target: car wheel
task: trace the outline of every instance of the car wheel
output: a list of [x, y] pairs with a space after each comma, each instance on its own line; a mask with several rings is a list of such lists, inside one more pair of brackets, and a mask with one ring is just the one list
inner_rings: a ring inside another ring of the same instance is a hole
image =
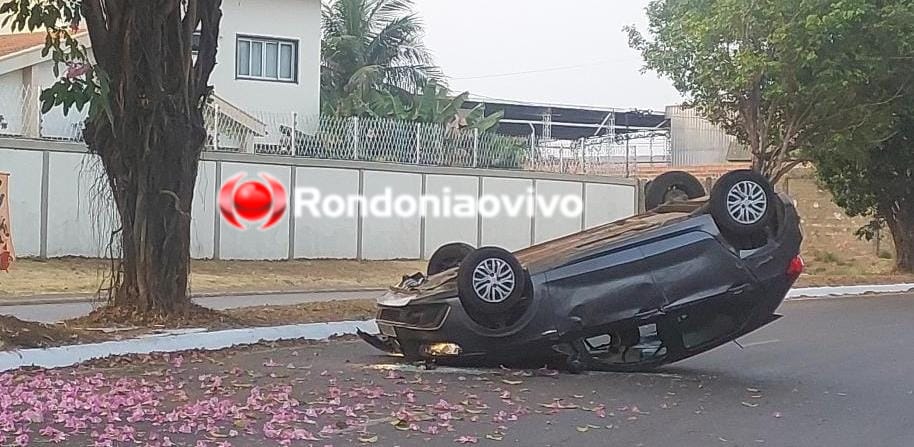
[[459, 297], [465, 309], [472, 315], [478, 313], [486, 315], [501, 314], [511, 309], [523, 300], [523, 296], [526, 283], [526, 273], [514, 255], [506, 250], [496, 247], [485, 247], [475, 250], [467, 256], [459, 266], [457, 282]]
[[706, 192], [700, 181], [689, 173], [681, 171], [671, 171], [663, 174], [648, 183], [645, 190], [645, 209], [649, 211], [665, 203], [673, 201], [683, 201], [698, 198], [704, 196]]
[[427, 276], [431, 276], [459, 266], [466, 256], [470, 254], [473, 250], [472, 246], [465, 243], [457, 242], [443, 245], [435, 251], [429, 260], [427, 271]]
[[770, 182], [759, 173], [749, 170], [740, 170], [727, 173], [720, 178], [712, 190], [710, 201], [710, 211], [719, 228], [727, 233], [746, 238], [755, 236], [764, 231], [776, 211], [774, 202], [775, 194]]

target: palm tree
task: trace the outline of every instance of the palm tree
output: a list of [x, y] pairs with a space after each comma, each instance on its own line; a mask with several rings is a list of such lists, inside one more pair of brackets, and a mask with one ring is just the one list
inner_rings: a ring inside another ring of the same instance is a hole
[[443, 77], [440, 69], [434, 65], [431, 55], [422, 43], [423, 27], [421, 20], [412, 12], [412, 0], [332, 0], [322, 6], [323, 31], [321, 75], [321, 91], [322, 109], [325, 114], [348, 116], [365, 113], [371, 96], [379, 92], [405, 97], [419, 93], [429, 80], [439, 80]]

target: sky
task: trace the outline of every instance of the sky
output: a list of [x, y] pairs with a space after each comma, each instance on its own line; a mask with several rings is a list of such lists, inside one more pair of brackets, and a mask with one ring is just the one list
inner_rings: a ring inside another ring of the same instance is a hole
[[682, 99], [669, 80], [660, 78], [653, 72], [641, 73], [642, 61], [637, 52], [628, 47], [627, 35], [622, 31], [623, 26], [632, 24], [644, 31], [647, 21], [644, 10], [649, 0], [415, 0], [416, 11], [423, 19], [426, 30], [425, 43], [449, 79], [449, 87], [455, 91], [470, 91], [473, 95], [530, 102], [660, 110], [666, 106], [679, 103]]

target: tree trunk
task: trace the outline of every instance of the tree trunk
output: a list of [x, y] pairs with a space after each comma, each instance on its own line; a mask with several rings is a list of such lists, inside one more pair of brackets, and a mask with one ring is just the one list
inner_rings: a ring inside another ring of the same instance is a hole
[[[90, 133], [90, 145], [101, 157], [120, 218], [118, 245], [122, 254], [111, 301], [116, 306], [151, 314], [172, 314], [185, 310], [190, 302], [186, 292], [190, 265], [190, 213], [197, 173], [198, 160], [205, 136], [202, 114], [198, 112], [182, 116], [177, 110], [161, 111], [159, 118], [146, 125], [144, 129], [137, 128], [132, 141], [121, 143], [112, 135], [110, 126], [104, 125]], [[124, 144], [143, 149], [132, 151], [123, 151]], [[131, 154], [143, 155], [134, 161], [126, 160]], [[138, 124], [147, 119], [135, 119]]]
[[[141, 1], [123, 4], [109, 2], [104, 15], [96, 2], [87, 0], [84, 4], [96, 58], [108, 86], [104, 94], [105, 111], [88, 119], [85, 135], [90, 151], [100, 156], [119, 216], [120, 226], [115, 236], [122, 257], [114, 270], [109, 304], [148, 316], [180, 313], [190, 307], [187, 289], [190, 266], [190, 234], [191, 210], [199, 158], [206, 136], [202, 109], [209, 93], [208, 80], [214, 66], [221, 13], [221, 0]], [[195, 64], [191, 57], [191, 34], [199, 28], [201, 37]]]
[[895, 247], [896, 270], [900, 272], [910, 273], [914, 273], [914, 206], [901, 206], [894, 212], [887, 213], [886, 222], [892, 234]]

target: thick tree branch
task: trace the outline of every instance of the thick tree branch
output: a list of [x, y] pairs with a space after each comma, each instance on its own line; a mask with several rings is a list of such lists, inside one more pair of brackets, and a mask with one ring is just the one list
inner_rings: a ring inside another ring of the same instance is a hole
[[90, 38], [95, 56], [96, 61], [107, 73], [113, 70], [110, 43], [110, 33], [105, 19], [100, 0], [83, 0], [81, 8], [81, 12], [86, 21]]
[[199, 0], [197, 4], [198, 13], [201, 23], [201, 35], [197, 59], [194, 69], [192, 100], [196, 103], [208, 93], [208, 80], [216, 64], [216, 56], [220, 24], [222, 15], [221, 8], [222, 0]]

